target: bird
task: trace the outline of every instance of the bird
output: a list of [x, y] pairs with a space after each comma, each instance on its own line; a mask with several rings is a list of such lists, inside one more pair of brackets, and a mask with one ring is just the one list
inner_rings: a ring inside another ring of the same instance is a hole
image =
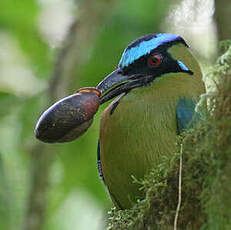
[[140, 199], [144, 199], [144, 192], [139, 188], [139, 183], [134, 183], [134, 179], [141, 180], [149, 172], [163, 161], [165, 156], [169, 156], [177, 151], [177, 138], [184, 131], [192, 127], [198, 121], [198, 116], [195, 107], [199, 100], [201, 94], [205, 93], [205, 87], [202, 77], [202, 73], [199, 65], [186, 42], [180, 35], [165, 33], [160, 33], [156, 34], [149, 34], [141, 37], [132, 42], [125, 48], [118, 65], [115, 70], [103, 79], [96, 88], [102, 92], [101, 103], [114, 99], [106, 108], [101, 115], [99, 139], [97, 151], [97, 161], [99, 174], [107, 188], [113, 202], [118, 209], [129, 209]]

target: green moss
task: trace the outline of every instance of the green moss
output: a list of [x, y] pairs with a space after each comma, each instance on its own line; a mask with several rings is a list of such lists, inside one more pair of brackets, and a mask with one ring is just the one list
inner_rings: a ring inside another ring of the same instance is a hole
[[[219, 230], [231, 229], [231, 142], [231, 45], [231, 41], [225, 41], [223, 46], [226, 51], [218, 60], [214, 67], [209, 74], [214, 80], [217, 89], [211, 93], [205, 95], [198, 109], [205, 111], [205, 119], [193, 129], [186, 132], [179, 138], [179, 152], [182, 143], [183, 168], [182, 166], [182, 200], [178, 220], [177, 229], [188, 230], [200, 229]], [[180, 153], [174, 153], [171, 157], [167, 158], [159, 167], [152, 170], [149, 175], [145, 176], [144, 181], [135, 181], [135, 183], [140, 183], [141, 188], [146, 192], [146, 196], [144, 200], [140, 201], [130, 210], [120, 210], [112, 209], [109, 214], [109, 222], [107, 230], [121, 230], [125, 229], [140, 230], [159, 229], [164, 230], [173, 229], [174, 221], [178, 199], [178, 191], [179, 169]]]

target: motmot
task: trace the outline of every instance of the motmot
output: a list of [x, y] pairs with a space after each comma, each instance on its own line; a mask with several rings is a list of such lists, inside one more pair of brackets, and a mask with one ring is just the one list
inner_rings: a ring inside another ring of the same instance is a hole
[[96, 88], [89, 87], [79, 89], [76, 93], [58, 101], [43, 113], [37, 123], [35, 130], [35, 136], [40, 140], [48, 143], [73, 141], [85, 132], [92, 124], [94, 114], [98, 111], [99, 105], [115, 98], [103, 112], [101, 118], [97, 157], [99, 174], [105, 184], [114, 203], [118, 208], [125, 209], [132, 207], [138, 199], [144, 198], [144, 194], [139, 188], [139, 184], [134, 182], [134, 178], [141, 180], [151, 170], [156, 167], [168, 156], [177, 151], [177, 137], [185, 130], [191, 127], [198, 119], [198, 113], [194, 111], [200, 95], [204, 93], [205, 89], [200, 68], [184, 39], [179, 35], [163, 33], [151, 34], [141, 37], [129, 44], [124, 51], [116, 69], [99, 83]]
[[108, 101], [113, 98], [115, 98], [113, 102], [103, 111], [100, 123], [100, 130], [98, 146], [98, 167], [99, 173], [105, 184], [114, 203], [118, 208], [125, 209], [132, 207], [138, 199], [144, 198], [144, 194], [139, 188], [139, 184], [133, 182], [134, 178], [138, 180], [142, 179], [150, 170], [160, 164], [164, 157], [173, 154], [177, 149], [177, 137], [185, 130], [191, 127], [196, 115], [195, 106], [199, 99], [200, 95], [204, 93], [205, 89], [199, 64], [190, 51], [189, 47], [181, 36], [173, 34], [162, 33], [158, 34], [150, 34], [139, 38], [127, 46], [123, 53], [118, 65], [115, 70], [101, 81], [96, 88], [102, 92], [101, 103]]

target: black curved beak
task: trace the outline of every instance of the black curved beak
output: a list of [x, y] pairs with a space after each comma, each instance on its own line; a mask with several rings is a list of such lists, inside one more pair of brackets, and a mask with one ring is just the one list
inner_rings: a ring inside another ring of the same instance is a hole
[[102, 95], [100, 98], [100, 103], [102, 104], [107, 101], [123, 93], [128, 93], [131, 89], [135, 88], [140, 87], [152, 81], [154, 77], [150, 76], [145, 76], [145, 77], [138, 74], [130, 75], [124, 75], [121, 69], [117, 68], [117, 69], [107, 76], [98, 84], [96, 88], [101, 91]]
[[118, 84], [124, 83], [123, 82], [128, 80], [128, 76], [122, 74], [122, 71], [119, 69], [117, 69], [111, 73], [107, 76], [98, 84], [96, 88], [98, 89], [103, 93], [104, 93], [112, 87]]

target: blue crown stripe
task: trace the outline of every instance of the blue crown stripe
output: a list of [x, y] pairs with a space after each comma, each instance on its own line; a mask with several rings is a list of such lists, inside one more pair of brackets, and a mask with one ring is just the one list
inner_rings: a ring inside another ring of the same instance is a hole
[[120, 60], [119, 65], [122, 68], [127, 66], [132, 63], [136, 60], [145, 55], [149, 54], [152, 50], [165, 43], [174, 41], [179, 39], [180, 37], [179, 35], [169, 34], [157, 34], [156, 36], [151, 39], [147, 41], [143, 41], [141, 42], [136, 46], [129, 49], [125, 49]]

